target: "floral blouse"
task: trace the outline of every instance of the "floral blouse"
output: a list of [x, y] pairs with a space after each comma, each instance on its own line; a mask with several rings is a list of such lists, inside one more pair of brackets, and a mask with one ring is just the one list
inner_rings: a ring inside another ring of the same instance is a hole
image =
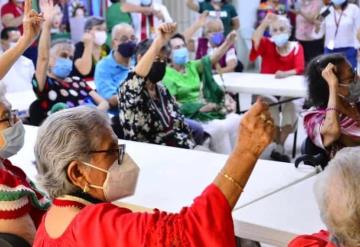
[[133, 72], [128, 77], [119, 89], [118, 93], [119, 107], [119, 116], [125, 139], [136, 141], [144, 142], [190, 149], [194, 148], [195, 144], [189, 128], [184, 121], [184, 117], [181, 113], [175, 101], [163, 85], [156, 84], [156, 90], [159, 100], [152, 99], [145, 88], [146, 81]]

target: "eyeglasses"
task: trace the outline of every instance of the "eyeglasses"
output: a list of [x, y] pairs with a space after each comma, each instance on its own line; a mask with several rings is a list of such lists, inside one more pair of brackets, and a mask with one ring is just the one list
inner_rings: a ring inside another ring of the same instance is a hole
[[0, 119], [0, 123], [8, 122], [8, 124], [10, 127], [14, 125], [18, 116], [18, 112], [17, 110], [13, 110], [11, 111], [7, 111], [3, 117], [3, 118]]
[[126, 145], [124, 144], [120, 144], [119, 143], [118, 148], [113, 149], [101, 150], [90, 151], [90, 153], [112, 153], [117, 152], [118, 156], [118, 164], [121, 165], [123, 161], [125, 154]]
[[117, 38], [113, 40], [120, 41], [121, 43], [125, 43], [129, 41], [136, 42], [137, 42], [137, 37], [135, 36], [128, 37], [126, 36], [121, 36], [120, 39], [117, 39]]

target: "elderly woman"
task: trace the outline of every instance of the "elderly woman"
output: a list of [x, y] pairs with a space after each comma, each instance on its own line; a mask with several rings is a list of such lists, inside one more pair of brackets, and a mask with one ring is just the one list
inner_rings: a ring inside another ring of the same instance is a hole
[[[8, 159], [19, 151], [23, 147], [25, 130], [21, 121], [16, 117], [16, 112], [11, 110], [11, 106], [4, 96], [5, 91], [3, 86], [0, 89], [0, 237], [2, 245], [13, 244], [24, 246], [31, 246], [33, 242], [36, 230], [41, 220], [42, 216], [49, 205], [49, 201], [39, 193], [35, 186], [21, 169], [13, 165]], [[24, 34], [15, 45], [2, 54], [0, 58], [0, 79], [5, 74], [26, 49], [34, 40], [39, 32], [41, 24], [41, 16], [31, 11], [31, 0], [26, 0], [25, 3], [23, 26], [24, 24]]]
[[184, 37], [180, 34], [176, 34], [170, 39], [169, 44], [171, 51], [169, 56], [171, 63], [167, 66], [165, 76], [163, 80], [166, 87], [181, 105], [182, 113], [187, 117], [201, 122], [204, 129], [210, 136], [210, 149], [219, 153], [229, 154], [234, 146], [237, 133], [236, 131], [240, 121], [240, 115], [233, 113], [227, 109], [224, 103], [224, 93], [222, 88], [213, 80], [212, 73], [212, 66], [216, 64], [226, 52], [234, 43], [236, 38], [236, 32], [232, 31], [227, 37], [223, 43], [214, 52], [211, 56], [207, 56], [200, 60], [189, 61], [189, 54]]
[[73, 64], [72, 60], [74, 51], [73, 45], [71, 43], [64, 41], [55, 42], [50, 49], [50, 33], [52, 16], [56, 9], [51, 1], [44, 0], [41, 7], [45, 20], [41, 34], [39, 44], [39, 54], [37, 62], [36, 71], [33, 81], [33, 89], [38, 99], [34, 102], [30, 108], [30, 122], [35, 125], [39, 125], [49, 114], [60, 109], [72, 107], [85, 104], [96, 105], [100, 109], [106, 111], [109, 107], [108, 102], [100, 96], [91, 88], [87, 85], [85, 81], [78, 77], [69, 77], [72, 70]]
[[[254, 61], [259, 55], [262, 59], [260, 72], [266, 74], [275, 74], [275, 78], [285, 78], [294, 75], [302, 74], [304, 70], [304, 57], [302, 45], [297, 42], [288, 41], [291, 33], [291, 26], [289, 20], [283, 16], [279, 16], [269, 13], [253, 35], [253, 46], [250, 55], [250, 60]], [[289, 134], [295, 130], [297, 122], [297, 112], [295, 104], [292, 101], [281, 105], [282, 109], [281, 114], [278, 106], [272, 107], [270, 110], [276, 126], [276, 134], [274, 139], [276, 146], [271, 154], [271, 158], [278, 161], [290, 162], [290, 158], [285, 153], [284, 144]], [[271, 103], [274, 103], [285, 100], [288, 98], [280, 97], [266, 96], [266, 100]], [[264, 37], [264, 31], [269, 28], [271, 38]]]
[[176, 24], [162, 24], [159, 28], [159, 34], [155, 40], [145, 40], [138, 44], [136, 51], [136, 55], [138, 63], [134, 70], [122, 84], [119, 90], [119, 117], [125, 139], [144, 142], [148, 142], [163, 145], [185, 148], [194, 148], [195, 144], [194, 140], [191, 135], [189, 127], [193, 130], [195, 140], [197, 144], [201, 144], [204, 138], [203, 130], [200, 124], [190, 120], [185, 120], [177, 104], [166, 88], [160, 83], [165, 74], [166, 68], [167, 55], [166, 44], [171, 36], [167, 32], [173, 33], [176, 29]]
[[125, 150], [124, 144], [119, 146], [117, 138], [103, 113], [95, 109], [84, 107], [63, 110], [50, 116], [39, 129], [35, 149], [39, 183], [43, 186], [53, 200], [53, 204], [44, 218], [36, 236], [34, 247], [49, 246], [84, 246], [88, 247], [117, 246], [187, 246], [191, 247], [206, 246], [220, 246], [235, 247], [235, 239], [231, 211], [238, 200], [259, 156], [271, 140], [274, 128], [266, 105], [259, 100], [243, 118], [236, 145], [227, 162], [215, 179], [195, 201], [192, 206], [182, 209], [180, 213], [172, 214], [155, 210], [151, 213], [134, 213], [124, 208], [119, 208], [110, 202], [134, 194], [139, 169]]
[[360, 145], [360, 106], [358, 102], [360, 95], [360, 85], [357, 74], [353, 69], [348, 60], [342, 54], [332, 54], [330, 55], [323, 55], [314, 59], [309, 65], [306, 72], [306, 76], [309, 84], [309, 98], [314, 107], [310, 109], [304, 116], [304, 125], [309, 137], [315, 145], [327, 151], [332, 158], [337, 151], [344, 147], [355, 146]]
[[314, 189], [320, 211], [321, 217], [326, 226], [329, 231], [321, 231], [317, 234], [300, 236], [289, 243], [289, 247], [301, 247], [305, 246], [320, 247], [356, 247], [360, 245], [360, 228], [359, 224], [360, 220], [359, 214], [360, 206], [359, 195], [360, 159], [359, 148], [345, 148], [339, 151], [327, 167], [319, 176]]
[[74, 63], [72, 74], [72, 76], [76, 76], [85, 78], [89, 80], [93, 80], [94, 76], [96, 63], [108, 54], [109, 50], [105, 44], [107, 37], [105, 21], [103, 18], [97, 17], [89, 17], [86, 22], [84, 29], [85, 32], [83, 36], [83, 40], [75, 45], [75, 50], [73, 59]]

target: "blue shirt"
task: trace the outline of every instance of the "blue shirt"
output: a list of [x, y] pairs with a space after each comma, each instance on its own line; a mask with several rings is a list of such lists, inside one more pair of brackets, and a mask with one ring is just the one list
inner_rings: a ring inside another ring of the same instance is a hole
[[123, 65], [117, 63], [113, 55], [113, 51], [111, 51], [110, 54], [97, 63], [95, 71], [95, 75], [94, 78], [97, 92], [104, 98], [108, 100], [113, 96], [116, 95], [119, 87], [127, 77], [129, 72], [130, 68]]

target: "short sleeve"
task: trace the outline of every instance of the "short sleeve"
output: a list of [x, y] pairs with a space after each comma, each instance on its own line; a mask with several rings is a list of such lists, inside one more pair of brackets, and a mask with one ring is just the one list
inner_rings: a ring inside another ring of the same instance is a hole
[[32, 80], [32, 84], [33, 90], [37, 97], [41, 97], [40, 98], [44, 96], [48, 91], [48, 79], [50, 78], [46, 77], [45, 79], [45, 82], [44, 87], [42, 91], [39, 90], [39, 86], [38, 81], [35, 74], [34, 75]]
[[[126, 210], [107, 203], [88, 207], [84, 209], [76, 218], [77, 222], [73, 231], [74, 235], [81, 239], [86, 236], [88, 243], [96, 243], [98, 247], [107, 246], [169, 246], [178, 247], [182, 246], [195, 247], [201, 246], [216, 247], [220, 246], [235, 247], [235, 241], [231, 209], [226, 199], [218, 187], [212, 184], [206, 188], [202, 195], [195, 199], [193, 204], [189, 207], [185, 207], [178, 213], [172, 214], [155, 210], [154, 213], [132, 213]], [[90, 244], [89, 247], [94, 246]]]
[[314, 144], [319, 147], [325, 150], [325, 148], [322, 140], [321, 131], [321, 127], [325, 119], [326, 115], [325, 111], [310, 110], [310, 111], [304, 114], [304, 125], [307, 135]]
[[75, 64], [76, 60], [82, 57], [84, 50], [84, 44], [83, 42], [78, 42], [75, 46], [74, 57], [73, 59], [74, 62]]
[[206, 2], [198, 2], [199, 6], [199, 12], [200, 14], [209, 9], [206, 8]]
[[229, 5], [229, 13], [231, 18], [234, 19], [232, 18], [237, 18], [238, 16], [237, 12], [234, 6], [230, 4]]
[[252, 41], [252, 48], [250, 52], [249, 58], [251, 62], [255, 61], [258, 56], [263, 56], [267, 50], [268, 49], [270, 48], [270, 44], [271, 42], [268, 38], [264, 37], [260, 40], [260, 42], [258, 48], [259, 49], [255, 49], [254, 41]]
[[295, 44], [297, 45], [295, 53], [295, 66], [296, 74], [299, 75], [303, 74], [305, 67], [304, 49], [300, 43]]
[[1, 9], [1, 17], [2, 17], [7, 14], [11, 14], [14, 15], [13, 11], [10, 5], [9, 4], [5, 4]]

